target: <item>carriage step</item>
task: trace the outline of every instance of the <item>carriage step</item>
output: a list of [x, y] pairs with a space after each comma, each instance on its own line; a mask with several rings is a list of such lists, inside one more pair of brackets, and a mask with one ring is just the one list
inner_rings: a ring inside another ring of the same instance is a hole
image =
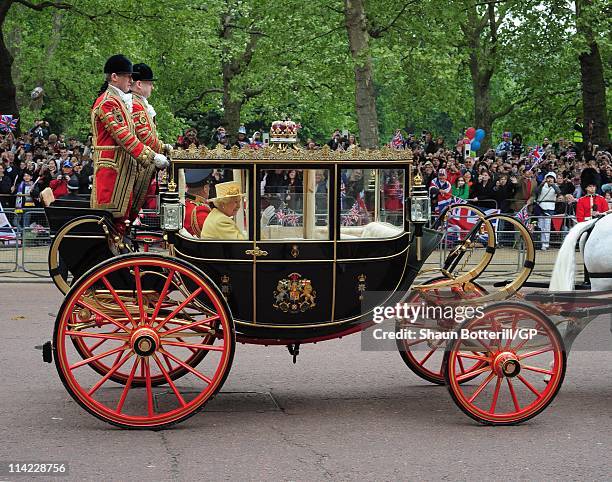
[[52, 350], [52, 345], [51, 341], [48, 341], [42, 345], [42, 351], [43, 361], [47, 363], [52, 363], [53, 359]]

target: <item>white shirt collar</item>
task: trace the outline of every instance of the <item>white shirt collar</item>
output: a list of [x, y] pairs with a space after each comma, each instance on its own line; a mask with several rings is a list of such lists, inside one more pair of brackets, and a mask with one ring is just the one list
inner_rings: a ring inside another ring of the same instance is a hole
[[144, 105], [148, 112], [152, 120], [154, 120], [156, 115], [156, 112], [152, 105], [151, 105], [145, 97], [141, 96], [142, 102], [143, 100]]
[[110, 84], [108, 85], [109, 89], [121, 98], [130, 113], [132, 112], [132, 97], [131, 93], [125, 93], [116, 87]]

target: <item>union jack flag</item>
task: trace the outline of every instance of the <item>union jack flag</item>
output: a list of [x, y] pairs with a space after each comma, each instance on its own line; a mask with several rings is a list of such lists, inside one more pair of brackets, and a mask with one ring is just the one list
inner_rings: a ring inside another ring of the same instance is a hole
[[532, 164], [526, 169], [528, 170], [532, 170], [541, 162], [543, 158], [544, 150], [543, 148], [539, 146], [535, 146], [535, 147], [529, 155], [529, 158], [533, 160]]
[[403, 136], [399, 130], [394, 134], [394, 135], [390, 143], [392, 148], [399, 149], [403, 149], [404, 147], [404, 141], [405, 143]]
[[16, 243], [17, 237], [15, 230], [9, 221], [6, 215], [3, 210], [1, 203], [0, 206], [0, 241], [8, 242], [8, 244]]
[[438, 200], [438, 203], [436, 209], [436, 213], [441, 213], [448, 207], [458, 204], [462, 204], [467, 202], [467, 201], [463, 199], [456, 196], [451, 196], [450, 198], [443, 200]]
[[516, 213], [515, 213], [514, 217], [520, 221], [523, 224], [527, 226], [529, 217], [528, 208], [527, 204], [522, 208]]
[[[466, 236], [474, 227], [480, 219], [476, 213], [468, 207], [463, 207], [453, 210], [447, 221], [448, 225], [447, 232], [447, 240], [452, 241], [456, 241], [463, 240]], [[488, 237], [486, 232], [479, 235], [478, 240], [484, 244], [487, 243]], [[489, 209], [484, 211], [486, 216], [500, 213], [499, 209]], [[491, 220], [491, 222], [496, 233], [497, 227], [498, 219]], [[465, 202], [462, 198], [460, 202]]]
[[340, 224], [343, 226], [354, 226], [358, 224], [361, 217], [361, 209], [358, 202], [356, 200], [352, 207], [345, 213], [340, 215]]
[[526, 204], [521, 210], [514, 214], [514, 217], [520, 221], [528, 230], [529, 232], [533, 233], [534, 229], [535, 220], [530, 222], [530, 216], [528, 211], [528, 207]]
[[300, 217], [296, 212], [288, 208], [281, 208], [274, 214], [280, 226], [294, 226], [294, 227], [299, 225]]
[[0, 131], [7, 132], [11, 132], [15, 130], [19, 119], [15, 118], [11, 115], [0, 115]]

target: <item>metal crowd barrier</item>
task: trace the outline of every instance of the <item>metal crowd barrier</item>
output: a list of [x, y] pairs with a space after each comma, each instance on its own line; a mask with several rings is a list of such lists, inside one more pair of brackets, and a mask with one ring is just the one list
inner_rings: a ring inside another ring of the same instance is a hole
[[[0, 214], [0, 273], [22, 271], [38, 277], [48, 277], [47, 265], [48, 249], [51, 243], [51, 237], [43, 208], [5, 209]], [[541, 229], [547, 216], [530, 216], [525, 223], [530, 227], [537, 251], [536, 272], [549, 272], [556, 258], [556, 249], [562, 244], [566, 233], [576, 222], [575, 217], [566, 215], [556, 215], [551, 218], [550, 229]], [[501, 223], [497, 227], [497, 249], [490, 267], [486, 272], [499, 275], [517, 273], [522, 268], [525, 257], [525, 247], [520, 243], [518, 233]], [[426, 262], [425, 268], [441, 267], [449, 253], [469, 231], [460, 229], [445, 232], [439, 248]], [[136, 233], [160, 226], [158, 214], [152, 210], [146, 210], [141, 213], [135, 227]], [[466, 269], [477, 262], [479, 255], [478, 249], [484, 249], [484, 243], [476, 244], [472, 258], [466, 265]], [[546, 235], [549, 235], [549, 251], [542, 250]], [[3, 214], [9, 225], [2, 227]], [[453, 216], [459, 219], [470, 216]], [[387, 213], [395, 215], [399, 213]]]

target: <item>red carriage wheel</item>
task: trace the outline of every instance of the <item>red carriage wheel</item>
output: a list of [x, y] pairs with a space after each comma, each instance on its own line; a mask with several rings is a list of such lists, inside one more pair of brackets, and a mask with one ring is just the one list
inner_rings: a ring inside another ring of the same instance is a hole
[[[230, 369], [235, 345], [235, 335], [230, 311], [220, 291], [203, 272], [183, 261], [153, 254], [128, 254], [107, 261], [93, 268], [78, 280], [66, 297], [56, 320], [54, 335], [54, 357], [60, 378], [73, 398], [90, 413], [107, 422], [124, 428], [162, 428], [186, 419], [204, 406], [220, 389]], [[74, 341], [84, 339], [90, 356], [83, 358], [82, 344]], [[86, 321], [75, 324], [75, 315]], [[155, 387], [161, 380], [165, 380], [165, 386]], [[180, 384], [174, 382], [180, 370]], [[115, 376], [121, 385], [112, 383]]]
[[[112, 338], [72, 336], [72, 342], [83, 359], [92, 359], [88, 366], [103, 376], [112, 370], [112, 358], [95, 358], [107, 346]], [[130, 315], [130, 308], [135, 309], [137, 304], [133, 296], [123, 294], [114, 289], [105, 276], [102, 280], [105, 290], [99, 290], [90, 296], [90, 301], [97, 306], [98, 310], [112, 310], [108, 303], [113, 303], [124, 312], [119, 315]], [[165, 290], [165, 299], [161, 299], [150, 296], [144, 296], [150, 312], [158, 302], [160, 306], [159, 314], [169, 313], [178, 303], [171, 298], [173, 292], [177, 290], [188, 292], [189, 288], [177, 271], [168, 271], [164, 273], [153, 272], [148, 275], [163, 277], [173, 289]], [[99, 328], [106, 327], [112, 329], [111, 334], [117, 334], [121, 329], [107, 319], [88, 308], [81, 308], [73, 311], [71, 327], [85, 327], [93, 325]], [[218, 320], [212, 318], [210, 323], [205, 328], [200, 325], [185, 329], [186, 335], [192, 342], [197, 336], [197, 343], [207, 345], [214, 342], [215, 332], [218, 328]], [[175, 380], [186, 374], [188, 370], [164, 355], [165, 369], [171, 380]], [[194, 368], [207, 355], [208, 351], [191, 349], [192, 353], [184, 362]], [[128, 381], [130, 373], [120, 367], [111, 374], [110, 380], [123, 384]], [[151, 375], [150, 382], [152, 386], [167, 384], [166, 374], [160, 372]], [[132, 386], [145, 386], [146, 382], [144, 375], [137, 373], [132, 377]], [[165, 331], [175, 328], [179, 323], [172, 319], [161, 328]], [[183, 338], [178, 337], [178, 342], [184, 342]]]
[[[511, 302], [500, 302], [489, 306], [483, 311], [484, 316], [467, 321], [457, 331], [463, 334], [448, 344], [444, 359], [444, 369], [445, 379], [453, 400], [467, 415], [481, 423], [491, 425], [511, 425], [523, 422], [537, 415], [550, 404], [560, 389], [566, 369], [566, 355], [563, 340], [553, 323], [544, 313], [530, 306]], [[477, 375], [469, 385], [461, 384], [465, 375], [460, 372], [461, 359], [478, 359], [485, 362], [482, 367], [475, 371]]]
[[[406, 365], [417, 375], [423, 379], [435, 384], [444, 385], [443, 362], [444, 347], [442, 342], [423, 340], [410, 340], [397, 338], [396, 342], [399, 353]], [[427, 298], [443, 305], [445, 301], [455, 301], [463, 299], [474, 299], [486, 294], [486, 289], [475, 282], [471, 282], [471, 291], [449, 287], [435, 288], [427, 291]], [[481, 367], [482, 360], [462, 360], [463, 372], [468, 373]], [[426, 301], [420, 290], [413, 290], [405, 302], [409, 304], [418, 304]], [[433, 327], [418, 320], [408, 325], [413, 328], [432, 328], [439, 329], [439, 327]], [[434, 285], [438, 281], [448, 281], [447, 277], [442, 276], [428, 280], [423, 284]], [[399, 321], [396, 326], [396, 332], [405, 326]], [[469, 381], [470, 377], [465, 377], [462, 382]]]

